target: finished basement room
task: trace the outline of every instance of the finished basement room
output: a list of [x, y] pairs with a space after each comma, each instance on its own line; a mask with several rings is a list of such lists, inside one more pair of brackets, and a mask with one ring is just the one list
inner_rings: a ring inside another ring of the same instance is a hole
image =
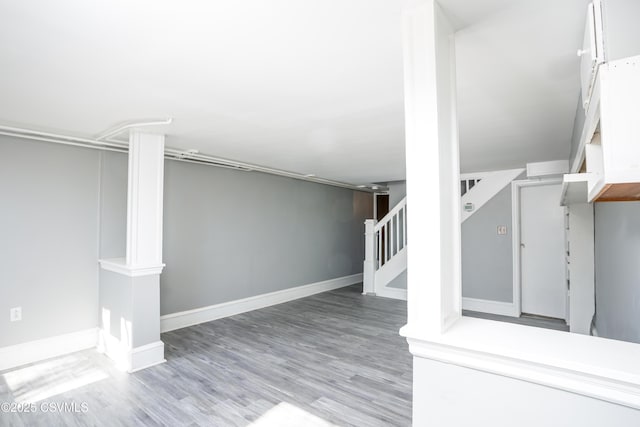
[[396, 426], [439, 427], [640, 426], [640, 275], [637, 266], [640, 243], [640, 0], [228, 0], [0, 1], [0, 426], [238, 426], [267, 427]]

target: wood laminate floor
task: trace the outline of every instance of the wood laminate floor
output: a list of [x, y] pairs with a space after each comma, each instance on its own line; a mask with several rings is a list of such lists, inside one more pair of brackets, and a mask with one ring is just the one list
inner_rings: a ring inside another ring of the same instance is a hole
[[406, 426], [411, 423], [411, 358], [406, 341], [397, 333], [406, 320], [406, 302], [360, 294], [361, 284], [163, 334], [167, 363], [129, 375], [116, 370], [106, 358], [92, 350], [80, 352], [0, 373], [0, 403], [18, 403], [35, 402], [36, 413], [0, 413], [0, 426], [65, 426], [82, 425], [117, 426], [149, 425], [186, 426], [325, 426], [330, 425], [379, 426], [383, 425]]
[[462, 311], [463, 315], [466, 316], [485, 319], [536, 327], [561, 331], [569, 332], [569, 327], [564, 320], [527, 314], [523, 314], [519, 317], [515, 317], [491, 314], [465, 310]]

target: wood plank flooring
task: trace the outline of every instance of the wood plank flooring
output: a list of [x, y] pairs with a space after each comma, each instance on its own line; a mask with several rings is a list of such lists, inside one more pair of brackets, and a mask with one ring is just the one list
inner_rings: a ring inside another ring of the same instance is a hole
[[[376, 297], [360, 295], [360, 284], [279, 305], [163, 334], [167, 363], [129, 375], [117, 371], [105, 357], [93, 351], [85, 351], [0, 373], [0, 402], [21, 402], [38, 400], [36, 413], [0, 413], [0, 425], [21, 426], [95, 425], [104, 426], [158, 425], [177, 426], [220, 426], [273, 425], [406, 426], [411, 424], [411, 359], [406, 341], [397, 333], [406, 320], [406, 302]], [[42, 412], [43, 404], [77, 404], [76, 412]]]
[[463, 310], [463, 315], [466, 316], [485, 319], [536, 327], [561, 331], [569, 332], [569, 327], [564, 320], [560, 319], [551, 318], [532, 315], [527, 314], [523, 314], [519, 317], [514, 317], [471, 311], [467, 310]]

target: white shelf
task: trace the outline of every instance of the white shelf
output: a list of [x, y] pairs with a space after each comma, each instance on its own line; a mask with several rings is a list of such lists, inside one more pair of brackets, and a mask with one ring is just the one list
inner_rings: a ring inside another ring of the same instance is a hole
[[580, 203], [588, 203], [588, 185], [589, 173], [577, 173], [573, 174], [566, 174], [563, 176], [562, 189], [560, 204], [563, 206]]

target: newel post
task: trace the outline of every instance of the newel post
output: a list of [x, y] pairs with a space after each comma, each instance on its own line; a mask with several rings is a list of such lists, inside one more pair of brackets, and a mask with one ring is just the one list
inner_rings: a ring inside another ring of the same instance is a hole
[[375, 226], [377, 222], [375, 219], [367, 219], [365, 222], [365, 257], [363, 271], [363, 294], [375, 294], [375, 261], [376, 263], [375, 254], [375, 248], [376, 244], [375, 239]]

